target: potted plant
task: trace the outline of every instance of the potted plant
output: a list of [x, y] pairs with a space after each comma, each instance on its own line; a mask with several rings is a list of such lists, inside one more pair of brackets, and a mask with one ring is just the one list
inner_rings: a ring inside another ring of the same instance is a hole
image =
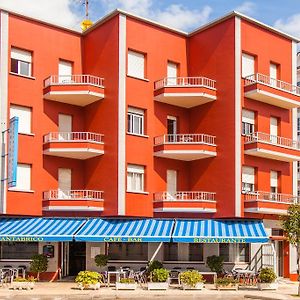
[[107, 265], [107, 263], [109, 259], [108, 255], [103, 254], [100, 254], [96, 255], [94, 260], [96, 265], [96, 266], [100, 267], [100, 270]]
[[13, 279], [12, 283], [12, 287], [14, 290], [17, 289], [24, 289], [29, 290], [34, 288], [34, 284], [36, 280], [33, 276], [29, 276], [28, 278], [18, 277], [14, 279]]
[[203, 289], [204, 283], [205, 282], [202, 275], [197, 271], [195, 270], [187, 270], [189, 271], [182, 272], [180, 275], [180, 281], [184, 290], [189, 289], [195, 289], [199, 290]]
[[37, 281], [39, 281], [40, 277], [40, 273], [46, 272], [48, 268], [48, 258], [42, 254], [36, 254], [30, 259], [32, 260], [30, 264], [30, 271], [36, 273], [37, 275]]
[[234, 278], [230, 277], [226, 277], [222, 278], [217, 278], [217, 279], [215, 283], [216, 287], [219, 291], [221, 290], [228, 289], [232, 289], [237, 290], [238, 288], [238, 283]]
[[278, 284], [276, 281], [277, 276], [272, 268], [262, 268], [259, 273], [257, 286], [259, 290], [277, 290], [278, 288]]
[[135, 278], [123, 278], [118, 282], [116, 282], [116, 290], [135, 290], [137, 286], [137, 284], [134, 279]]
[[98, 273], [99, 272], [87, 271], [80, 271], [77, 276], [76, 275], [75, 281], [78, 285], [78, 288], [81, 289], [81, 290], [90, 288], [95, 290], [100, 288], [100, 284], [103, 283], [103, 275]]
[[206, 262], [207, 266], [209, 267], [212, 272], [216, 272], [218, 276], [219, 275], [222, 273], [223, 269], [223, 264], [224, 260], [223, 257], [214, 255], [210, 256], [208, 256]]
[[148, 290], [167, 290], [169, 285], [168, 278], [169, 280], [169, 272], [167, 269], [161, 268], [159, 269], [154, 269], [150, 274], [149, 279], [150, 277], [150, 282], [148, 282]]
[[159, 260], [156, 260], [148, 262], [147, 271], [147, 275], [149, 276], [153, 270], [158, 269], [162, 269], [163, 267], [163, 266], [162, 262], [158, 261]]

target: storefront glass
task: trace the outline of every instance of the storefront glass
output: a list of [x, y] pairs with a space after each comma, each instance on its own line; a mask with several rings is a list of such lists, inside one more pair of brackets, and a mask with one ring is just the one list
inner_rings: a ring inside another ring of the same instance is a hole
[[148, 243], [108, 243], [108, 255], [111, 260], [123, 260], [142, 261], [147, 261], [148, 259]]
[[31, 259], [33, 255], [38, 254], [38, 243], [36, 242], [1, 242], [1, 259]]

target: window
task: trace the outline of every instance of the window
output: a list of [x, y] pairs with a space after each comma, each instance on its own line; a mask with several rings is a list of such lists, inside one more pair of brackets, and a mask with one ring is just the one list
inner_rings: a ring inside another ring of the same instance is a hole
[[22, 106], [12, 105], [10, 107], [10, 118], [17, 117], [19, 118], [19, 125], [18, 132], [21, 133], [26, 134], [30, 134], [32, 133], [31, 126], [31, 116], [32, 112], [31, 108]]
[[33, 255], [38, 254], [38, 243], [36, 242], [2, 242], [1, 245], [1, 259], [31, 259]]
[[17, 167], [17, 179], [16, 186], [12, 188], [9, 189], [14, 190], [30, 191], [31, 189], [31, 165], [27, 164], [18, 164]]
[[273, 193], [277, 193], [278, 191], [278, 172], [276, 171], [271, 171], [270, 176], [270, 192]]
[[131, 107], [129, 107], [128, 110], [128, 133], [139, 135], [144, 135], [144, 110], [139, 109]]
[[144, 79], [145, 77], [145, 55], [141, 53], [129, 50], [128, 53], [128, 75], [135, 77]]
[[176, 243], [164, 243], [164, 261], [177, 261], [178, 259], [178, 244]]
[[16, 48], [12, 48], [11, 51], [11, 72], [21, 75], [27, 76], [31, 76], [32, 74], [32, 53], [28, 51], [23, 50]]
[[245, 165], [242, 169], [242, 191], [245, 192], [254, 192], [255, 188], [255, 168], [251, 167], [247, 167]]
[[242, 56], [242, 76], [243, 78], [251, 75], [255, 74], [255, 58], [254, 56], [243, 53]]
[[136, 165], [128, 165], [127, 170], [127, 191], [132, 192], [143, 192], [144, 190], [144, 176], [145, 170], [144, 166]]
[[110, 259], [115, 260], [125, 260], [144, 261], [148, 261], [148, 243], [109, 243], [108, 246], [108, 255]]
[[71, 83], [72, 77], [72, 72], [73, 66], [72, 62], [63, 60], [59, 60], [58, 75], [59, 73], [59, 82], [62, 83]]
[[270, 120], [270, 142], [273, 143], [277, 144], [278, 140], [277, 135], [278, 137], [278, 118], [274, 117], [271, 117]]
[[243, 109], [242, 112], [242, 134], [245, 135], [249, 135], [253, 133], [254, 133], [255, 127], [254, 129], [255, 121], [255, 113], [252, 111], [247, 110]]
[[189, 246], [189, 261], [203, 261], [203, 244], [199, 243], [190, 243]]
[[241, 244], [236, 245], [237, 249], [237, 261], [240, 262], [249, 262], [250, 260], [250, 244], [243, 244], [239, 243]]
[[223, 257], [224, 261], [225, 262], [229, 262], [230, 260], [229, 253], [230, 253], [229, 249], [230, 251], [230, 245], [227, 243], [220, 243], [219, 246], [219, 256]]

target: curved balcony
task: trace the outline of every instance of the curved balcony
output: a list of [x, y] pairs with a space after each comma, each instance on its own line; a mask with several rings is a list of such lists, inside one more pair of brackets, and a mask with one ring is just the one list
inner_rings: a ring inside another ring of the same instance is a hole
[[213, 101], [217, 99], [216, 92], [216, 86], [215, 88], [216, 81], [205, 77], [167, 77], [154, 82], [154, 99], [157, 101], [173, 105], [182, 107], [189, 108], [204, 104]]
[[299, 203], [299, 197], [288, 194], [274, 193], [267, 192], [263, 191], [257, 191], [255, 192], [251, 192], [243, 193], [244, 203], [244, 211], [253, 213], [276, 214], [286, 214], [288, 208], [290, 204]]
[[43, 210], [52, 211], [103, 211], [104, 208], [103, 191], [87, 190], [52, 190], [44, 192], [43, 198]]
[[245, 154], [261, 157], [277, 160], [291, 162], [300, 160], [300, 143], [297, 141], [291, 139], [260, 132], [255, 132], [255, 133], [245, 136], [244, 151]]
[[244, 92], [245, 97], [273, 105], [288, 109], [300, 107], [300, 87], [291, 84], [277, 79], [272, 78], [264, 74], [256, 73], [245, 78], [245, 83]]
[[48, 100], [56, 101], [79, 106], [85, 106], [104, 98], [104, 79], [96, 76], [88, 75], [52, 75], [44, 80], [44, 91], [43, 89], [44, 98]]
[[213, 157], [217, 156], [215, 140], [215, 136], [203, 134], [166, 134], [154, 138], [154, 156], [165, 158], [176, 159], [180, 160], [189, 161], [206, 158]]
[[216, 193], [197, 191], [181, 191], [177, 192], [160, 192], [154, 194], [154, 212], [178, 212], [201, 213], [212, 213], [216, 212], [216, 202], [215, 197]]
[[87, 132], [52, 132], [44, 136], [43, 153], [47, 155], [78, 159], [88, 159], [94, 157], [99, 156], [104, 154], [104, 148], [103, 135], [95, 133]]

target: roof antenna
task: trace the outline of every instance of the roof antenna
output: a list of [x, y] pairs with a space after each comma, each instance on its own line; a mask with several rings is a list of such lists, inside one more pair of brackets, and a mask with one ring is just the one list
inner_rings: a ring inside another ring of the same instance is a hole
[[89, 19], [89, 9], [88, 11], [89, 4], [89, 0], [82, 0], [82, 4], [86, 5], [85, 6], [85, 18], [81, 23], [81, 27], [82, 31], [84, 31], [88, 29], [88, 28], [92, 26], [93, 22]]

